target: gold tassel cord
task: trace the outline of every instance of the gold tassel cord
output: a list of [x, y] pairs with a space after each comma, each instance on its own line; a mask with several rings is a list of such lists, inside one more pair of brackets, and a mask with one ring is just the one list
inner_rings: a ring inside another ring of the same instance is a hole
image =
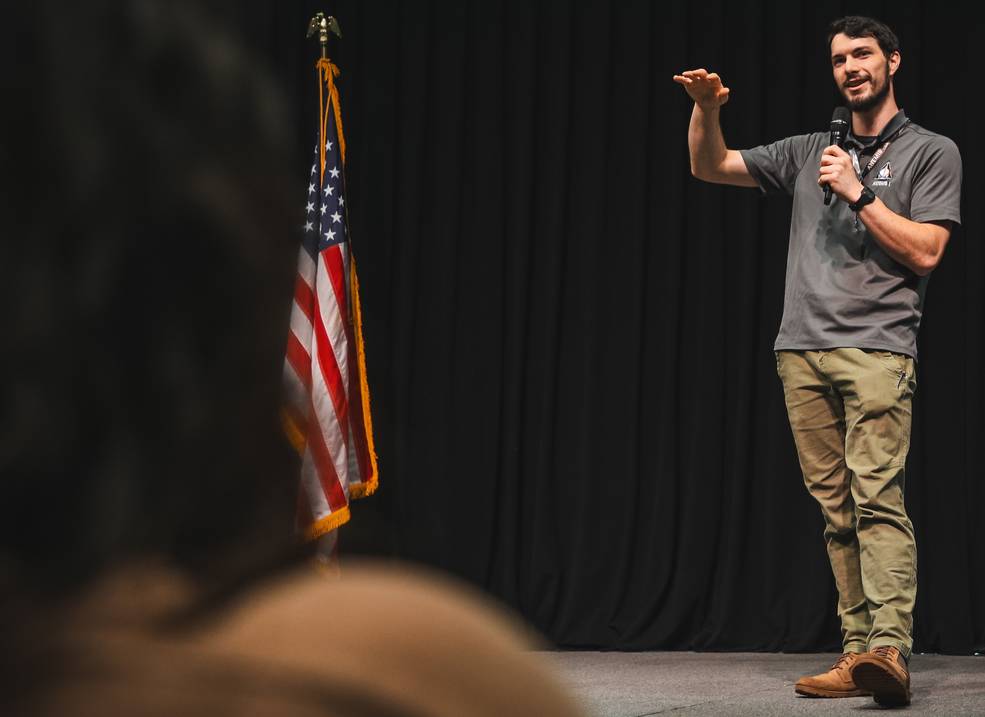
[[340, 69], [327, 58], [320, 58], [316, 65], [319, 76], [320, 130], [319, 144], [320, 170], [320, 176], [323, 180], [325, 168], [325, 157], [326, 149], [325, 142], [329, 113], [334, 111], [338, 133], [340, 155], [344, 165], [346, 151], [343, 131], [338, 89], [335, 83], [335, 79], [340, 73]]

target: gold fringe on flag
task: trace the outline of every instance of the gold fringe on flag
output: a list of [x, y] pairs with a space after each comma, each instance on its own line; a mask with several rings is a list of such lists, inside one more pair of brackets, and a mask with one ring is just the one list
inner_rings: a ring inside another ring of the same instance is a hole
[[356, 269], [355, 259], [351, 252], [350, 243], [350, 268], [351, 304], [353, 308], [354, 335], [356, 340], [358, 373], [360, 381], [360, 390], [362, 405], [362, 413], [367, 444], [367, 451], [370, 463], [370, 475], [365, 477], [363, 482], [351, 488], [351, 497], [356, 498], [372, 495], [378, 487], [378, 466], [373, 436], [370, 409], [370, 393], [367, 378], [365, 352], [362, 328], [361, 304], [359, 292], [359, 284]]
[[332, 531], [349, 521], [351, 516], [349, 507], [347, 505], [317, 521], [306, 528], [302, 537], [303, 542], [311, 542]]

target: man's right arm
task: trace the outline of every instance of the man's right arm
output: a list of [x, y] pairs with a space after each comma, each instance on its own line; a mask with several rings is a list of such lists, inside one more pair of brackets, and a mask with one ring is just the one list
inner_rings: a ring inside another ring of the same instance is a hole
[[740, 152], [726, 148], [719, 121], [720, 108], [728, 99], [729, 88], [723, 87], [719, 75], [700, 69], [675, 75], [674, 80], [682, 85], [695, 102], [688, 131], [688, 141], [692, 175], [709, 182], [748, 187], [758, 187], [757, 181], [750, 174]]

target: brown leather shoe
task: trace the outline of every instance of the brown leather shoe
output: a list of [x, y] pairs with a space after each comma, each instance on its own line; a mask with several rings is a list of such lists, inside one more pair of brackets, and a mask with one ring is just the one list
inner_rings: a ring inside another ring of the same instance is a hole
[[865, 696], [870, 695], [868, 691], [860, 689], [852, 679], [851, 670], [860, 656], [856, 653], [843, 653], [827, 672], [818, 675], [801, 677], [795, 684], [795, 691], [799, 694], [811, 697], [835, 698]]
[[852, 678], [859, 687], [872, 693], [875, 702], [883, 706], [901, 706], [909, 704], [911, 699], [910, 678], [906, 662], [900, 650], [891, 646], [880, 646], [858, 657], [850, 668]]

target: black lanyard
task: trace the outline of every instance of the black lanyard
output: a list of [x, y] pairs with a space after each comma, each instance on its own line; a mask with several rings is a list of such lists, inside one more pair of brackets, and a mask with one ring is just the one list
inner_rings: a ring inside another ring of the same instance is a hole
[[[888, 149], [904, 128], [908, 125], [910, 121], [908, 118], [904, 123], [885, 140], [880, 145], [867, 164], [864, 170], [860, 170], [858, 159], [859, 153], [853, 150], [853, 165], [860, 181], [864, 186], [864, 180], [866, 176]], [[859, 220], [857, 212], [854, 216], [854, 227], [856, 231], [859, 229]]]
[[904, 128], [909, 124], [910, 120], [908, 119], [880, 145], [867, 164], [865, 168], [858, 173], [859, 180], [864, 182], [865, 177], [889, 148], [893, 142]]

